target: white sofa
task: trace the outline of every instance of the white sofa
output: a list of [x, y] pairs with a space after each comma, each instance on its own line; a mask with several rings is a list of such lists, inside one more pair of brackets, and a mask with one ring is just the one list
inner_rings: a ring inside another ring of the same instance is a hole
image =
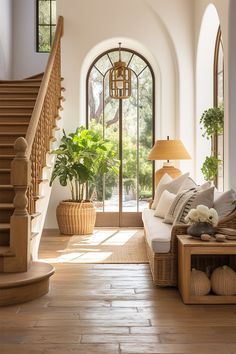
[[[147, 253], [154, 284], [160, 286], [177, 286], [177, 235], [186, 234], [187, 228], [188, 226], [184, 224], [180, 224], [174, 225], [163, 223], [163, 219], [155, 216], [154, 215], [155, 210], [149, 209], [145, 209], [142, 214], [142, 218], [144, 226]], [[218, 224], [219, 227], [233, 228], [236, 229], [236, 211], [235, 209], [227, 215], [221, 218]], [[224, 209], [224, 205], [220, 203], [218, 208]], [[219, 198], [220, 194], [217, 194], [217, 198]]]

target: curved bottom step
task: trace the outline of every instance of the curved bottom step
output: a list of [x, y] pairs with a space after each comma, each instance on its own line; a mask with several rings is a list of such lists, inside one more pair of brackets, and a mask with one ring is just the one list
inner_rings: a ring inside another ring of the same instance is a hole
[[48, 292], [49, 288], [49, 279], [53, 274], [55, 270], [53, 266], [47, 263], [41, 262], [32, 262], [30, 267], [27, 272], [19, 273], [0, 273], [0, 306], [12, 305], [25, 302], [30, 301], [44, 295]]

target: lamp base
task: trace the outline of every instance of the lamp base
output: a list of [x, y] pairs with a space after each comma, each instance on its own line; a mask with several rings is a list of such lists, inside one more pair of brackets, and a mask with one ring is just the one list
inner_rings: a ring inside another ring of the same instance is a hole
[[169, 165], [163, 165], [163, 167], [155, 172], [155, 187], [157, 187], [157, 186], [160, 181], [160, 180], [165, 173], [170, 174], [168, 175], [174, 179], [182, 174], [181, 171], [173, 166]]

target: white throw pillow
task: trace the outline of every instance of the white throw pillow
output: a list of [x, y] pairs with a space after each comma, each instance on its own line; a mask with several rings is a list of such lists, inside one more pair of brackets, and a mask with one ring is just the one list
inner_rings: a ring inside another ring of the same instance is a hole
[[175, 194], [171, 193], [166, 190], [164, 190], [160, 198], [155, 211], [153, 215], [161, 218], [164, 218], [168, 211], [176, 196]]
[[[189, 175], [189, 173], [184, 173], [186, 174], [181, 175], [176, 178], [172, 180], [168, 183], [160, 183], [162, 180], [162, 178], [158, 185], [155, 192], [155, 197], [151, 207], [152, 209], [156, 209], [158, 202], [164, 190], [166, 190], [170, 192], [170, 193], [177, 194], [181, 186], [188, 177]], [[162, 177], [163, 178], [165, 175]]]
[[172, 178], [166, 173], [165, 173], [160, 180], [156, 188], [155, 193], [154, 199], [152, 204], [151, 209], [156, 209], [158, 203], [158, 199], [160, 195], [160, 189], [162, 194], [163, 189], [162, 191], [162, 186], [167, 184], [168, 183], [172, 181]]

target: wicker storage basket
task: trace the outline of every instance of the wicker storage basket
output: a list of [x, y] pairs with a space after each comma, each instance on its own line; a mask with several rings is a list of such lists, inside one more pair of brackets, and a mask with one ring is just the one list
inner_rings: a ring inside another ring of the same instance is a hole
[[92, 202], [88, 201], [85, 201], [81, 203], [77, 202], [66, 201], [62, 201], [57, 207], [56, 214], [59, 227], [61, 234], [71, 235], [76, 234], [82, 235], [87, 234], [91, 234], [93, 233], [96, 217], [96, 211]]

